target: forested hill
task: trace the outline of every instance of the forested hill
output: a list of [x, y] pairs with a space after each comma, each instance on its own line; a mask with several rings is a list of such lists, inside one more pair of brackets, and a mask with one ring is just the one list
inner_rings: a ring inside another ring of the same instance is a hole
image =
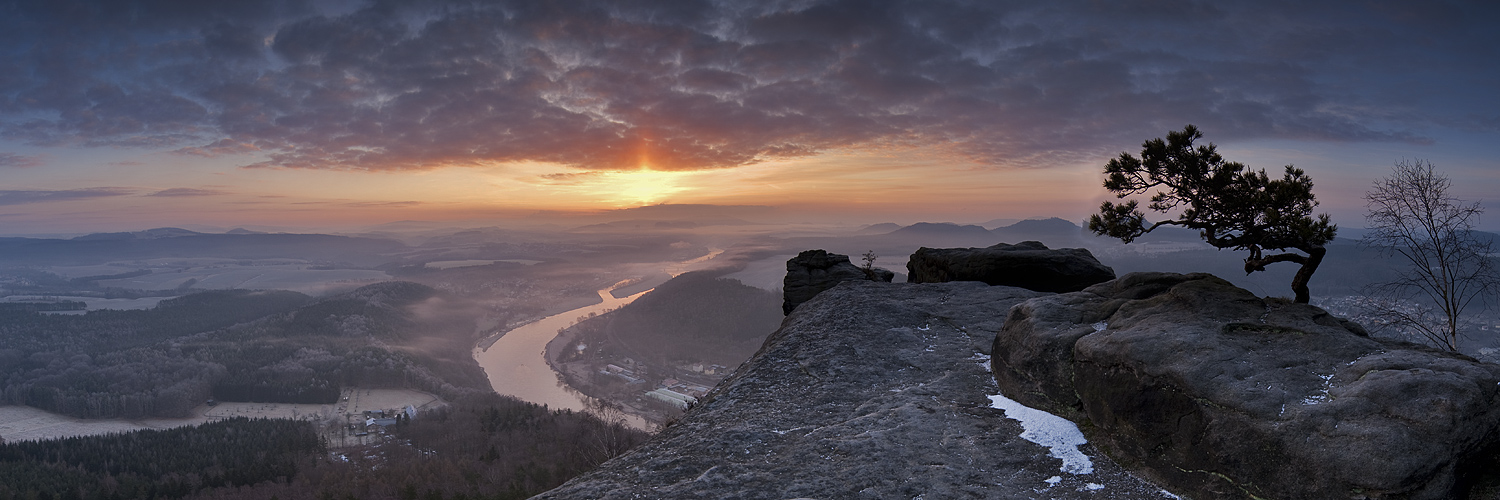
[[[215, 388], [215, 396], [227, 400], [315, 402], [331, 402], [340, 386], [415, 388], [451, 398], [466, 390], [491, 391], [487, 378], [470, 354], [476, 339], [474, 308], [468, 301], [415, 283], [397, 281], [374, 284], [282, 314], [205, 335], [180, 345], [183, 351], [225, 366], [228, 372]], [[297, 391], [314, 391], [319, 397], [305, 397]]]
[[767, 335], [776, 329], [782, 319], [779, 294], [745, 285], [735, 280], [718, 278], [715, 273], [700, 271], [679, 275], [628, 305], [607, 315], [607, 338], [625, 353], [636, 353], [642, 361], [660, 364], [687, 364], [698, 362], [735, 366], [755, 353]]
[[313, 299], [301, 293], [284, 291], [213, 290], [161, 301], [155, 308], [147, 310], [95, 310], [82, 315], [51, 315], [22, 310], [0, 310], [0, 353], [64, 351], [87, 354], [107, 353], [150, 345], [166, 340], [223, 328], [274, 314], [286, 312], [311, 303]]
[[385, 282], [315, 301], [298, 293], [231, 290], [203, 292], [165, 301], [155, 309], [140, 311], [96, 311], [74, 316], [17, 311], [0, 312], [0, 404], [19, 404], [84, 418], [182, 416], [211, 397], [232, 401], [333, 402], [342, 386], [416, 388], [450, 395], [463, 390], [488, 390], [488, 381], [468, 353], [474, 340], [474, 322], [468, 303], [414, 283]]

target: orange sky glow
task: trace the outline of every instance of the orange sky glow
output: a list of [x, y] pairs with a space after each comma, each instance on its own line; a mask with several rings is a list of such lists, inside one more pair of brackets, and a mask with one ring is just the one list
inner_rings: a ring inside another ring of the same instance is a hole
[[[242, 227], [290, 231], [342, 231], [407, 220], [507, 226], [663, 204], [763, 207], [751, 222], [961, 222], [1056, 216], [1080, 222], [1107, 200], [1100, 171], [1109, 158], [1192, 123], [1228, 158], [1274, 173], [1290, 163], [1308, 171], [1321, 206], [1341, 226], [1363, 224], [1363, 192], [1402, 158], [1428, 160], [1453, 179], [1456, 198], [1495, 205], [1500, 190], [1500, 66], [1474, 62], [1500, 60], [1495, 6], [1482, 2], [1422, 4], [1339, 2], [1262, 5], [1204, 2], [1180, 9], [1157, 2], [853, 2], [830, 0], [782, 3], [395, 2], [313, 2], [288, 10], [260, 0], [181, 5], [84, 0], [80, 5], [22, 1], [0, 23], [0, 235], [73, 234], [172, 226], [208, 230]], [[1480, 227], [1500, 228], [1493, 216]]]

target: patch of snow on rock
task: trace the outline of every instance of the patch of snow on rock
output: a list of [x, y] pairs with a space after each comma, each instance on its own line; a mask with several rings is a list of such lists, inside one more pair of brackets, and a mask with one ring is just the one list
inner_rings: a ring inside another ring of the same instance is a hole
[[975, 363], [987, 372], [991, 372], [991, 356], [981, 353], [976, 353], [973, 357], [969, 358], [969, 361], [977, 361]]
[[1333, 373], [1325, 376], [1321, 375], [1319, 377], [1324, 383], [1319, 393], [1305, 398], [1300, 402], [1304, 405], [1313, 405], [1328, 401], [1330, 398], [1331, 380], [1333, 377]]
[[1091, 460], [1076, 447], [1088, 442], [1076, 425], [1072, 422], [1052, 414], [1025, 406], [1002, 395], [989, 395], [993, 407], [1003, 410], [1007, 417], [1021, 423], [1023, 431], [1019, 437], [1050, 449], [1050, 455], [1063, 461], [1061, 471], [1073, 474], [1089, 474], [1093, 472], [1093, 465]]
[[1108, 326], [1106, 322], [1101, 321], [1093, 324], [1092, 325], [1093, 330], [1097, 332], [1105, 330]]

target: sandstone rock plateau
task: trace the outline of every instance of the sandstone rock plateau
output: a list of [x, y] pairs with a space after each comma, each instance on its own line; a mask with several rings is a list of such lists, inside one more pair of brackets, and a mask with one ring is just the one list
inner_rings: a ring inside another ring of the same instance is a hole
[[987, 248], [919, 248], [908, 261], [908, 281], [914, 283], [931, 283], [955, 281], [978, 281], [993, 285], [1011, 286], [1046, 292], [1074, 292], [1095, 284], [1115, 279], [1114, 270], [1100, 263], [1087, 249], [1077, 248], [1050, 249], [1037, 241], [1026, 241], [1013, 245], [1001, 243]]
[[993, 371], [1003, 393], [1024, 404], [1069, 417], [1091, 430], [1089, 436], [1112, 456], [1189, 498], [1402, 499], [1462, 498], [1464, 467], [1495, 443], [1500, 416], [1500, 366], [1412, 344], [1371, 338], [1357, 325], [1332, 317], [1317, 307], [1258, 297], [1209, 274], [1134, 273], [1080, 292], [1033, 298], [1014, 307], [994, 343]]
[[1090, 473], [1067, 473], [1053, 451], [1020, 437], [1024, 429], [986, 398], [996, 390], [985, 354], [1010, 305], [1045, 294], [1012, 287], [991, 287], [980, 283], [900, 284], [846, 281], [797, 308], [756, 354], [680, 420], [646, 444], [538, 497], [544, 499], [672, 499], [676, 498], [791, 499], [989, 498], [998, 499], [1165, 499], [1161, 489], [1134, 476], [1084, 444], [1080, 451], [1093, 456]]

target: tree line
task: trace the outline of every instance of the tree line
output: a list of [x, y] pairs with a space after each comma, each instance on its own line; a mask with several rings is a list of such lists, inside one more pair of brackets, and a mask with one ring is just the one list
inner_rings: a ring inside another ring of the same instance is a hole
[[647, 434], [587, 413], [558, 410], [491, 393], [478, 393], [451, 406], [428, 412], [389, 428], [392, 438], [376, 444], [328, 451], [310, 422], [238, 418], [191, 427], [0, 445], [0, 500], [25, 499], [131, 500], [176, 498], [317, 500], [330, 499], [524, 499], [552, 488], [645, 441]]
[[25, 441], [0, 445], [0, 500], [23, 499], [126, 499], [181, 498], [205, 489], [252, 485], [295, 477], [300, 470], [323, 455], [325, 447], [312, 424], [300, 421], [236, 418], [189, 427], [38, 441]]

